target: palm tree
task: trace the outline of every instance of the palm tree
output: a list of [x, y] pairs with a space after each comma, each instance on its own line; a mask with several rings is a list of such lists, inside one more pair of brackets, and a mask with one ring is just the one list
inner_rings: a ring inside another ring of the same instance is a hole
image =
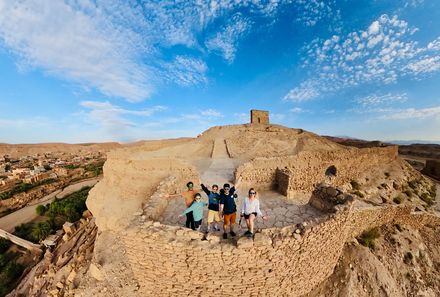
[[32, 230], [32, 237], [33, 237], [35, 241], [40, 241], [46, 238], [51, 232], [51, 226], [47, 222], [43, 222], [35, 225]]

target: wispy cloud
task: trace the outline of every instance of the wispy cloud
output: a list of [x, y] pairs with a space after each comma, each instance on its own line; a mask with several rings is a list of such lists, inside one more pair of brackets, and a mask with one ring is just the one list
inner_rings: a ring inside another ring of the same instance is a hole
[[106, 130], [109, 134], [118, 136], [123, 135], [125, 129], [138, 126], [137, 122], [130, 119], [129, 116], [142, 117], [151, 117], [154, 113], [162, 111], [166, 109], [164, 106], [154, 106], [148, 109], [135, 110], [125, 109], [118, 106], [114, 105], [107, 101], [103, 102], [97, 101], [82, 101], [80, 105], [88, 110], [78, 114], [88, 123], [100, 127]]
[[421, 119], [425, 119], [433, 117], [439, 117], [440, 119], [440, 106], [436, 106], [438, 107], [422, 108], [418, 109], [414, 108], [401, 109], [389, 110], [383, 115], [379, 117], [380, 119], [389, 120], [400, 120]]
[[364, 108], [366, 107], [387, 105], [395, 103], [402, 103], [407, 101], [409, 96], [405, 93], [398, 93], [396, 94], [388, 93], [386, 94], [374, 94], [364, 97], [356, 99], [355, 102], [359, 104]]
[[417, 78], [440, 70], [440, 62], [439, 58], [440, 52], [437, 39], [429, 43], [424, 47], [418, 46], [418, 42], [413, 39], [413, 35], [418, 29], [410, 27], [406, 21], [400, 20], [397, 16], [391, 17], [383, 15], [377, 20], [372, 22], [366, 30], [353, 32], [343, 37], [335, 35], [331, 39], [324, 40], [316, 39], [305, 48], [305, 57], [303, 67], [311, 71], [310, 78], [302, 82], [287, 93], [284, 99], [295, 101], [302, 101], [315, 98], [324, 93], [332, 92], [346, 88], [353, 87], [368, 83], [385, 84], [390, 84], [404, 77]]
[[302, 113], [306, 111], [302, 108], [298, 107], [295, 107], [289, 110], [289, 111], [293, 113]]
[[208, 50], [211, 51], [220, 53], [228, 63], [232, 63], [234, 61], [237, 48], [238, 41], [242, 38], [251, 27], [250, 21], [246, 19], [240, 14], [235, 14], [228, 23], [222, 30], [218, 32], [212, 37], [205, 42], [205, 44]]
[[298, 16], [297, 21], [306, 25], [307, 26], [315, 26], [319, 22], [323, 20], [327, 20], [329, 25], [331, 22], [340, 21], [341, 16], [339, 11], [335, 9], [336, 1], [332, 0], [328, 1], [314, 0], [296, 0], [296, 5]]
[[175, 83], [182, 86], [188, 86], [201, 84], [207, 82], [206, 74], [207, 66], [205, 62], [199, 59], [183, 56], [178, 56], [170, 63], [164, 64], [165, 71], [164, 75], [168, 80], [168, 82]]
[[219, 111], [212, 109], [206, 109], [208, 110], [201, 111], [201, 115], [204, 116], [217, 118], [215, 117], [223, 117], [223, 114]]
[[0, 37], [5, 45], [14, 51], [20, 59], [20, 63], [29, 67], [41, 67], [51, 74], [75, 81], [87, 87], [94, 87], [106, 95], [122, 97], [132, 101], [136, 101], [148, 97], [153, 90], [149, 77], [150, 68], [137, 62], [139, 52], [135, 48], [137, 43], [141, 43], [139, 35], [132, 31], [119, 27], [107, 22], [96, 6], [90, 4], [91, 13], [87, 14], [84, 10], [76, 9], [63, 1], [44, 1], [2, 1], [0, 8]]
[[[69, 0], [52, 1], [48, 0], [33, 0], [11, 1], [0, 0], [0, 44], [9, 49], [18, 59], [19, 66], [23, 69], [42, 69], [48, 74], [81, 85], [85, 90], [94, 89], [110, 97], [119, 97], [134, 102], [143, 100], [149, 97], [161, 87], [163, 83], [174, 82], [182, 86], [206, 83], [208, 66], [205, 61], [207, 48], [208, 54], [220, 54], [229, 64], [234, 61], [241, 40], [251, 28], [252, 22], [242, 16], [241, 11], [246, 11], [252, 16], [264, 19], [277, 20], [276, 14], [281, 8], [289, 5], [298, 11], [298, 21], [304, 26], [312, 26], [327, 16], [335, 14], [334, 1], [302, 0], [258, 1], [253, 0], [237, 1], [233, 0], [203, 1], [163, 1], [83, 0], [79, 1]], [[193, 51], [192, 56], [163, 54], [173, 46], [182, 46]]]

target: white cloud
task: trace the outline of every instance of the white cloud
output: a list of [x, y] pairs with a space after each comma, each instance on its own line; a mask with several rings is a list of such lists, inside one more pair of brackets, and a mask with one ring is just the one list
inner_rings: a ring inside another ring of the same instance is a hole
[[368, 27], [366, 31], [351, 32], [345, 36], [334, 36], [326, 40], [316, 39], [304, 48], [304, 58], [303, 68], [310, 69], [311, 77], [289, 91], [284, 99], [297, 101], [308, 100], [317, 97], [324, 92], [333, 92], [341, 89], [353, 87], [368, 83], [383, 84], [391, 84], [404, 77], [418, 79], [420, 75], [440, 71], [440, 47], [437, 39], [429, 43], [424, 47], [419, 46], [417, 41], [413, 40], [413, 35], [416, 29], [411, 27], [404, 21], [395, 16], [382, 15]]
[[304, 111], [305, 110], [299, 107], [296, 107], [291, 109], [290, 108], [290, 112], [295, 113], [303, 113]]
[[137, 101], [149, 96], [153, 90], [151, 83], [148, 78], [150, 69], [137, 63], [137, 52], [133, 50], [132, 45], [137, 42], [140, 37], [133, 32], [107, 23], [96, 7], [92, 6], [94, 16], [87, 14], [83, 11], [75, 9], [64, 1], [55, 1], [43, 0], [41, 1], [2, 1], [0, 8], [0, 37], [5, 45], [18, 55], [22, 64], [33, 67], [40, 67], [46, 69], [47, 73], [75, 81], [87, 87], [96, 88], [106, 95], [126, 98], [131, 101]]
[[127, 117], [128, 116], [145, 117], [149, 117], [155, 113], [167, 109], [163, 106], [155, 106], [148, 109], [134, 110], [125, 109], [118, 106], [114, 105], [107, 101], [103, 102], [97, 101], [82, 101], [80, 105], [90, 110], [79, 114], [87, 123], [103, 128], [112, 135], [116, 136], [120, 136], [124, 135], [125, 129], [138, 126], [138, 124]]
[[421, 119], [425, 119], [433, 117], [439, 117], [440, 119], [440, 106], [428, 108], [415, 109], [417, 108], [399, 109], [390, 111], [386, 114], [380, 117], [380, 119], [389, 120], [400, 120]]
[[334, 22], [340, 21], [340, 12], [334, 8], [336, 3], [334, 0], [320, 1], [322, 0], [294, 0], [296, 10], [298, 15], [297, 17], [297, 21], [305, 25], [310, 27], [314, 26], [319, 22], [326, 19], [328, 24], [331, 24], [330, 19]]
[[407, 101], [409, 96], [405, 93], [401, 93], [397, 94], [388, 93], [382, 95], [374, 94], [364, 97], [356, 99], [355, 101], [363, 107], [377, 106], [381, 105], [379, 106], [395, 103], [402, 103]]
[[220, 112], [216, 110], [212, 109], [206, 109], [208, 110], [201, 111], [201, 115], [203, 116], [210, 117], [223, 117], [223, 114]]
[[299, 87], [296, 87], [288, 92], [289, 93], [285, 95], [283, 99], [287, 101], [293, 101], [298, 102], [305, 101], [318, 96], [320, 95], [320, 92], [319, 92], [315, 82], [313, 81], [306, 81], [308, 82], [301, 83]]
[[369, 26], [368, 31], [368, 32], [371, 36], [372, 35], [379, 33], [380, 28], [380, 24], [379, 21], [375, 21]]
[[170, 63], [164, 64], [165, 71], [164, 76], [167, 77], [168, 81], [184, 86], [188, 86], [195, 85], [207, 82], [206, 73], [208, 68], [205, 62], [201, 60], [194, 58], [183, 56], [178, 56]]
[[237, 43], [242, 37], [249, 30], [251, 25], [249, 21], [242, 17], [241, 14], [235, 14], [226, 26], [214, 36], [205, 42], [206, 47], [211, 51], [220, 53], [228, 63], [232, 63], [234, 61], [237, 48]]
[[426, 73], [435, 72], [440, 70], [440, 56], [435, 56], [437, 57], [427, 57], [420, 60], [409, 63], [405, 68], [405, 69], [410, 71], [411, 72], [415, 75]]

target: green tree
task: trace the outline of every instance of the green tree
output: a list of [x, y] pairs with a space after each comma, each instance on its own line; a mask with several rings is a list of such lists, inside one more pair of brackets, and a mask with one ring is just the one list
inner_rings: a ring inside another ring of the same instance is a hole
[[2, 254], [6, 252], [9, 248], [11, 246], [11, 242], [9, 240], [2, 238], [0, 238], [0, 254]]
[[7, 279], [11, 282], [20, 277], [24, 269], [22, 265], [18, 264], [14, 261], [10, 261], [3, 269], [3, 273]]
[[33, 240], [38, 242], [44, 239], [50, 234], [52, 230], [50, 224], [47, 222], [43, 222], [35, 225], [34, 226], [32, 229], [32, 237], [35, 239]]
[[43, 205], [38, 205], [36, 208], [36, 213], [40, 216], [44, 215], [46, 211], [46, 207]]

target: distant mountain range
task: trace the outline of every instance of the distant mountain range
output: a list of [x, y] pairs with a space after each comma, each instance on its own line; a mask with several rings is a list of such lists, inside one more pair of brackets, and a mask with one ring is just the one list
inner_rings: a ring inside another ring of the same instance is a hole
[[[376, 140], [374, 141], [379, 141], [383, 143], [393, 144], [400, 145], [424, 144], [429, 144], [440, 145], [440, 141], [426, 140], [392, 140], [386, 141], [380, 140]], [[324, 136], [322, 137], [331, 138], [329, 139], [334, 138], [349, 140], [365, 142], [372, 142], [372, 141], [360, 139], [355, 137], [345, 136]]]

